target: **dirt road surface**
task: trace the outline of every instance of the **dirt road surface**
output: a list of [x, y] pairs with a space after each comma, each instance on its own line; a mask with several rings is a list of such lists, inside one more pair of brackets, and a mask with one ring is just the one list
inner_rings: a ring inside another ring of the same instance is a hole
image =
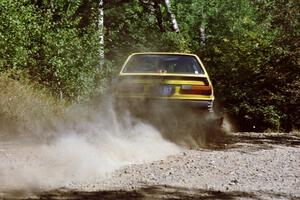
[[[12, 190], [0, 190], [0, 199], [78, 199], [194, 199], [300, 199], [300, 134], [242, 133], [234, 133], [229, 136], [225, 144], [209, 149], [183, 149], [178, 153], [161, 160], [140, 164], [132, 164], [126, 165], [114, 171], [104, 178], [84, 183], [80, 182], [71, 182], [63, 187], [55, 188], [41, 189], [37, 188], [29, 190], [16, 189]], [[13, 154], [14, 150], [10, 145], [2, 142], [0, 148], [0, 160], [5, 160], [8, 154]]]

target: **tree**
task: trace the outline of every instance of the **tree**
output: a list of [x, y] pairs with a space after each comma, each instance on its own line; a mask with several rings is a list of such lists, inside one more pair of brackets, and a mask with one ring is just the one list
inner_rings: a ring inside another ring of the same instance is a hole
[[55, 95], [71, 100], [89, 96], [94, 93], [96, 88], [104, 88], [109, 79], [119, 68], [129, 53], [143, 51], [175, 51], [196, 53], [201, 57], [207, 68], [214, 84], [215, 91], [221, 112], [227, 113], [236, 123], [240, 130], [252, 130], [261, 131], [269, 129], [289, 131], [293, 129], [300, 129], [300, 97], [299, 39], [300, 35], [298, 15], [299, 5], [296, 0], [271, 1], [267, 0], [225, 0], [197, 1], [175, 0], [114, 0], [104, 1], [82, 0], [66, 1], [40, 0], [10, 1], [0, 0], [0, 73], [11, 71], [18, 75], [11, 77], [17, 80], [26, 78], [42, 87], [47, 88]]
[[[95, 69], [99, 59], [98, 54], [98, 44], [96, 27], [93, 19], [95, 15], [92, 13], [84, 17], [82, 13], [90, 7], [85, 8], [80, 0], [72, 1], [50, 1], [50, 5], [47, 0], [19, 1], [8, 1], [0, 0], [1, 11], [0, 15], [1, 23], [1, 37], [4, 38], [0, 43], [1, 49], [1, 65], [2, 71], [7, 70], [22, 70], [28, 79], [50, 89], [54, 95], [72, 99], [85, 96], [91, 93], [94, 87], [94, 78], [96, 73]], [[83, 19], [89, 19], [84, 22]]]
[[174, 32], [180, 32], [179, 27], [177, 22], [176, 17], [172, 11], [171, 8], [171, 4], [170, 0], [164, 0], [164, 3], [166, 7], [167, 12], [171, 20], [172, 26]]
[[104, 49], [104, 6], [103, 0], [99, 0], [99, 17], [98, 21], [99, 33], [99, 47], [100, 45], [99, 53], [100, 67], [103, 67], [104, 63], [105, 56], [103, 55], [105, 54]]

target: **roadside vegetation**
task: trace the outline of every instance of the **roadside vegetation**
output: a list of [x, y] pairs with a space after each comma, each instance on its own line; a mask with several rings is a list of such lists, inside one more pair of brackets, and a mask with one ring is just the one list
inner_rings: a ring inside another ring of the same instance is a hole
[[[1, 89], [0, 112], [1, 121], [12, 116], [26, 118], [28, 113], [37, 113], [43, 109], [49, 109], [53, 104], [53, 110], [44, 113], [58, 112], [66, 102], [83, 101], [105, 92], [110, 80], [119, 69], [127, 56], [132, 52], [147, 51], [167, 51], [186, 52], [198, 54], [205, 64], [214, 84], [219, 111], [229, 116], [240, 131], [290, 131], [300, 129], [300, 52], [299, 43], [300, 33], [299, 14], [300, 6], [296, 0], [247, 0], [225, 1], [213, 0], [209, 1], [161, 0], [104, 0], [102, 5], [100, 1], [84, 0], [65, 1], [41, 0], [0, 0], [0, 83]], [[104, 66], [102, 64], [100, 36], [104, 36]], [[100, 31], [101, 27], [100, 20], [104, 20], [104, 32]], [[104, 11], [104, 17], [98, 14]]]
[[39, 85], [36, 85], [29, 80], [25, 79], [16, 79], [17, 76], [20, 76], [19, 71], [8, 71], [0, 75], [0, 91], [1, 89], [0, 98], [0, 130], [2, 135], [12, 135], [10, 134], [18, 135], [26, 133], [32, 134], [36, 132], [40, 128], [46, 128], [42, 125], [48, 124], [47, 125], [51, 124], [51, 120], [63, 113], [64, 109], [67, 105], [67, 102], [58, 99], [49, 94], [48, 90], [44, 88]]

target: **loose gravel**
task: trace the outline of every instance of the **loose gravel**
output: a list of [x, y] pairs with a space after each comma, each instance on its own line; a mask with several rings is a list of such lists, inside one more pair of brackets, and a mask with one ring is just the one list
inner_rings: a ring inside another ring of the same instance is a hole
[[121, 199], [300, 199], [300, 138], [299, 134], [286, 134], [236, 133], [231, 135], [226, 145], [221, 148], [211, 149], [184, 150], [176, 155], [170, 156], [165, 159], [143, 164], [134, 164], [128, 165], [109, 174], [106, 178], [87, 183], [71, 183], [65, 186], [65, 190], [54, 190], [35, 193], [31, 198], [39, 198], [43, 197], [57, 199], [63, 197], [75, 199]]

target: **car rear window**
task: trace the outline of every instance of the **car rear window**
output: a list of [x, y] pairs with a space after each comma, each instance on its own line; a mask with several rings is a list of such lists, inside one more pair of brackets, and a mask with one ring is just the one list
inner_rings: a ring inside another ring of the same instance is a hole
[[169, 73], [199, 74], [204, 74], [204, 72], [198, 61], [194, 56], [182, 55], [153, 55], [155, 54], [147, 55], [141, 54], [139, 55], [133, 55], [127, 63], [123, 70], [123, 73]]

